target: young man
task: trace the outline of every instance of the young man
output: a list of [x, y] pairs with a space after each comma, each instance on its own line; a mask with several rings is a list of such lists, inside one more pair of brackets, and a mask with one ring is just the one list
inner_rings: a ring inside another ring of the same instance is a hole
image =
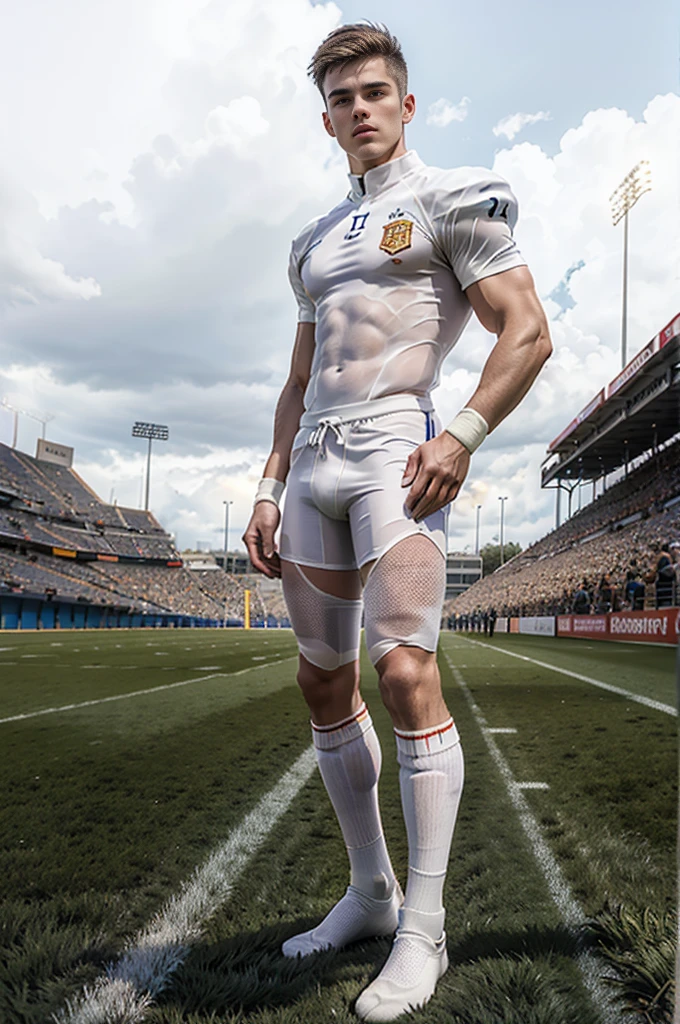
[[[331, 212], [307, 225], [293, 242], [289, 273], [300, 311], [290, 373], [276, 408], [273, 445], [244, 538], [255, 567], [268, 576], [280, 575], [300, 654], [298, 680], [309, 706], [320, 771], [344, 835], [352, 878], [346, 893], [319, 926], [284, 943], [284, 956], [302, 956], [369, 936], [396, 933], [388, 962], [355, 1003], [359, 1018], [386, 1022], [426, 1003], [447, 966], [442, 891], [463, 780], [463, 760], [458, 734], [442, 695], [436, 653], [445, 584], [446, 513], [467, 475], [471, 453], [522, 399], [551, 350], [547, 324], [530, 274], [511, 236], [518, 208], [506, 181], [483, 169], [440, 170], [428, 167], [405, 146], [404, 127], [415, 115], [415, 99], [407, 90], [407, 70], [398, 42], [384, 28], [364, 24], [344, 26], [329, 35], [316, 52], [309, 69], [324, 99], [323, 124], [348, 156], [350, 192]], [[382, 752], [359, 688], [358, 648], [363, 603], [367, 645], [395, 731], [409, 859], [405, 899], [394, 875], [382, 831], [377, 794]], [[473, 311], [498, 339], [468, 406], [442, 431], [429, 398], [445, 359]], [[274, 540], [280, 517], [277, 504], [288, 481], [279, 552]]]

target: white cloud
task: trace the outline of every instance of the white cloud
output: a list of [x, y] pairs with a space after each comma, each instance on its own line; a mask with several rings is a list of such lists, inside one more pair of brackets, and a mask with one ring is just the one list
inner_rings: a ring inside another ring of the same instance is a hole
[[34, 198], [3, 174], [0, 166], [0, 306], [35, 305], [45, 300], [74, 299], [90, 299], [101, 294], [99, 283], [91, 277], [72, 277], [59, 260], [47, 258], [41, 251], [42, 221]]
[[451, 122], [456, 121], [461, 122], [466, 119], [470, 102], [469, 97], [464, 96], [458, 104], [454, 104], [450, 101], [443, 97], [432, 103], [428, 108], [426, 122], [428, 125], [441, 128], [447, 127]]
[[[554, 352], [528, 396], [486, 441], [473, 458], [473, 480], [482, 479], [489, 490], [482, 515], [482, 544], [498, 531], [498, 494], [508, 494], [506, 537], [526, 544], [554, 526], [554, 492], [540, 490], [540, 465], [550, 441], [620, 369], [622, 226], [612, 228], [608, 198], [616, 185], [641, 158], [650, 159], [653, 191], [643, 196], [630, 217], [628, 358], [632, 356], [680, 310], [680, 238], [668, 231], [668, 210], [677, 210], [677, 182], [680, 178], [680, 160], [677, 147], [669, 142], [680, 135], [680, 96], [671, 94], [651, 99], [639, 122], [617, 108], [589, 112], [579, 126], [565, 133], [553, 158], [533, 144], [521, 143], [497, 153], [493, 168], [509, 180], [518, 198], [520, 215], [515, 237], [531, 269], [550, 320]], [[494, 338], [473, 325], [451, 355], [436, 400], [446, 423], [468, 400]], [[471, 542], [475, 501], [467, 496], [467, 487], [450, 520], [451, 547], [463, 547]], [[564, 311], [548, 297], [571, 267], [575, 267], [568, 284], [574, 306]]]
[[[49, 47], [37, 53], [30, 80], [17, 64], [22, 39], [0, 39], [0, 85], [8, 95], [17, 80], [24, 83], [21, 108], [6, 103], [0, 121], [0, 394], [22, 409], [55, 414], [47, 436], [76, 446], [76, 467], [107, 501], [112, 486], [120, 503], [137, 504], [145, 458], [128, 435], [134, 419], [152, 419], [170, 426], [170, 441], [155, 452], [151, 485], [152, 506], [182, 546], [220, 537], [224, 496], [234, 501], [231, 522], [234, 544], [247, 522], [254, 488], [268, 450], [275, 401], [288, 366], [296, 315], [285, 274], [289, 240], [306, 220], [333, 205], [346, 188], [345, 161], [320, 127], [321, 102], [305, 73], [310, 51], [341, 18], [336, 5], [297, 0], [214, 0], [121, 0], [104, 32], [94, 12], [100, 5], [64, 5], [51, 24]], [[569, 268], [578, 265], [568, 283], [574, 305], [552, 324], [555, 353], [529, 397], [474, 455], [472, 476], [451, 517], [452, 546], [473, 543], [475, 504], [483, 503], [482, 542], [497, 532], [498, 494], [508, 494], [506, 537], [527, 542], [552, 526], [554, 498], [538, 487], [539, 469], [548, 442], [618, 369], [622, 230], [611, 228], [607, 197], [632, 165], [645, 156], [652, 164], [653, 188], [630, 215], [630, 354], [678, 310], [678, 239], [668, 231], [668, 211], [675, 209], [679, 159], [669, 141], [680, 129], [680, 97], [656, 96], [639, 122], [620, 110], [594, 110], [564, 136], [554, 157], [527, 143], [500, 150], [494, 167], [510, 181], [521, 205], [517, 237], [543, 296], [550, 296]], [[472, 392], [494, 339], [473, 322], [449, 361], [435, 400], [445, 422], [452, 418]], [[456, 105], [443, 98], [433, 105], [441, 126], [466, 117], [469, 98]], [[28, 38], [39, 0], [26, 0], [13, 19]], [[21, 416], [18, 444], [32, 452], [40, 427]], [[0, 440], [11, 441], [12, 416], [0, 409]], [[548, 300], [551, 317], [560, 308]]]
[[493, 128], [493, 133], [497, 136], [504, 135], [508, 140], [512, 140], [525, 126], [541, 121], [551, 120], [551, 115], [547, 112], [540, 111], [534, 114], [522, 113], [516, 113], [502, 118]]

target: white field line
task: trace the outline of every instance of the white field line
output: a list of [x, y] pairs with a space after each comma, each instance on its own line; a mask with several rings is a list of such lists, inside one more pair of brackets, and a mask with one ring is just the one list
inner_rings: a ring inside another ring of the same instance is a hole
[[230, 896], [236, 882], [272, 829], [310, 778], [316, 765], [315, 749], [309, 747], [248, 815], [224, 844], [215, 851], [151, 921], [128, 945], [121, 959], [108, 967], [107, 972], [91, 986], [86, 986], [73, 1001], [67, 1000], [67, 1008], [52, 1018], [60, 1024], [110, 1024], [123, 1021], [127, 1024], [138, 1024], [154, 999], [167, 984], [170, 977], [187, 956], [191, 943], [199, 937], [206, 922]]
[[234, 677], [272, 665], [277, 665], [298, 657], [296, 655], [288, 658], [272, 660], [265, 665], [250, 666], [234, 672], [220, 672], [185, 680], [122, 694], [112, 695], [107, 697], [44, 709], [32, 712], [19, 714], [0, 719], [0, 724], [24, 720], [44, 715], [57, 713], [145, 695], [153, 694], [171, 689], [201, 682], [214, 678], [223, 677]]
[[[493, 653], [500, 653], [523, 660], [558, 673], [574, 678], [605, 690], [619, 695], [653, 709], [676, 717], [679, 711], [674, 707], [634, 693], [630, 691], [576, 672], [558, 667], [551, 664], [494, 646]], [[467, 643], [488, 649], [490, 645], [466, 638]]]
[[[486, 721], [479, 707], [476, 703], [461, 673], [445, 652], [445, 657], [455, 679], [471, 709], [492, 757], [502, 777], [509, 795], [549, 889], [551, 896], [568, 928], [575, 929], [582, 924], [585, 917], [584, 911], [574, 897], [556, 859], [544, 839], [540, 827], [495, 740], [486, 727]], [[605, 969], [587, 950], [577, 955], [577, 962], [590, 995], [605, 1024], [633, 1024], [637, 1017], [628, 1016], [615, 1006], [608, 990], [601, 979]]]

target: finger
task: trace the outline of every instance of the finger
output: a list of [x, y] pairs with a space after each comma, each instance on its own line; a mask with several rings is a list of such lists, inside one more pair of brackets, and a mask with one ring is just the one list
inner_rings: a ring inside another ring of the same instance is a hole
[[281, 562], [278, 554], [275, 552], [269, 562], [270, 567], [274, 576], [280, 578], [282, 574], [281, 571]]
[[243, 538], [246, 545], [251, 562], [254, 568], [265, 575], [271, 577], [271, 571], [260, 555], [261, 547], [261, 538], [259, 532], [253, 533], [246, 533]]
[[427, 490], [434, 475], [434, 471], [426, 469], [422, 462], [420, 462], [416, 475], [410, 490], [406, 498], [405, 503], [406, 506], [411, 512]]
[[427, 503], [427, 504], [415, 518], [419, 521], [427, 518], [445, 507], [450, 501], [448, 490], [440, 489]]
[[452, 485], [449, 478], [439, 482], [439, 486], [432, 487], [421, 503], [421, 507], [418, 512], [418, 519], [426, 518], [448, 505], [452, 499], [454, 491], [457, 491], [457, 485]]
[[441, 484], [438, 492], [428, 496], [427, 505], [422, 508], [419, 514], [419, 518], [425, 518], [446, 507], [453, 501], [459, 489], [459, 484], [452, 485], [446, 482]]
[[275, 531], [268, 528], [261, 528], [260, 532], [262, 540], [262, 549], [265, 559], [271, 559], [277, 549], [274, 539], [274, 533]]
[[417, 450], [408, 456], [404, 472], [401, 483], [402, 486], [407, 486], [412, 483], [417, 473], [419, 462], [419, 449], [415, 449]]
[[429, 481], [428, 486], [414, 506], [412, 512], [413, 518], [417, 520], [424, 518], [439, 493], [440, 487], [440, 482], [436, 477], [432, 477]]

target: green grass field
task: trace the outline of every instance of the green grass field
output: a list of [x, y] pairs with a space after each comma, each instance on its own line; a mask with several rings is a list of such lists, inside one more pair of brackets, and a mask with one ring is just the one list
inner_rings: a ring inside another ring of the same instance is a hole
[[[282, 959], [280, 941], [319, 920], [347, 885], [347, 863], [340, 835], [317, 772], [307, 773], [278, 817], [257, 839], [249, 823], [267, 804], [266, 797], [310, 746], [309, 718], [295, 683], [296, 645], [289, 631], [184, 631], [0, 633], [0, 736], [2, 747], [0, 879], [0, 1020], [5, 1024], [44, 1024], [72, 1006], [64, 1020], [177, 1024], [310, 1024], [354, 1021], [352, 1002], [383, 962], [390, 944], [381, 939], [298, 963]], [[446, 895], [450, 969], [427, 1008], [412, 1018], [426, 1024], [594, 1024], [612, 1021], [670, 1021], [675, 927], [677, 804], [677, 718], [666, 710], [675, 704], [675, 652], [641, 645], [499, 636], [492, 641], [442, 633], [439, 658], [445, 694], [464, 742], [466, 781], [451, 858]], [[226, 849], [229, 883], [211, 891], [208, 910], [180, 948], [168, 939], [162, 954], [176, 957], [148, 1007], [96, 1014], [93, 999], [77, 1001], [127, 949], [134, 949], [142, 931], [217, 849], [237, 836], [245, 851], [243, 864]], [[405, 877], [406, 855], [392, 727], [378, 697], [375, 673], [364, 657], [364, 692], [384, 747], [381, 799], [385, 829], [396, 870]], [[552, 899], [546, 856], [553, 860], [572, 908], [571, 919]], [[537, 665], [537, 660], [620, 688], [628, 697]], [[594, 964], [595, 988], [583, 979]]]

